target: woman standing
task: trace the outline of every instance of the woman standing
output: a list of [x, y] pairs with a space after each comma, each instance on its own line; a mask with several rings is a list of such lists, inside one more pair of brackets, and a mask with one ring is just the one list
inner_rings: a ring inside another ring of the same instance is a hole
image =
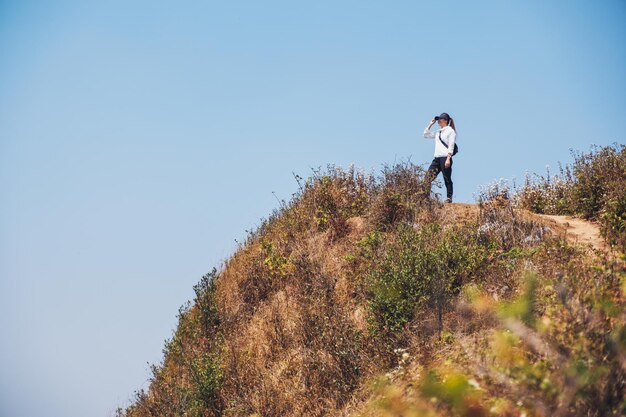
[[[458, 149], [456, 145], [456, 128], [453, 120], [447, 113], [443, 113], [435, 117], [424, 130], [424, 137], [435, 139], [435, 145], [434, 158], [429, 167], [426, 175], [427, 189], [430, 193], [432, 182], [439, 173], [442, 171], [447, 194], [446, 202], [451, 204], [453, 193], [453, 183], [451, 178], [452, 168], [452, 157]], [[435, 132], [431, 132], [430, 129], [436, 121], [441, 128]]]

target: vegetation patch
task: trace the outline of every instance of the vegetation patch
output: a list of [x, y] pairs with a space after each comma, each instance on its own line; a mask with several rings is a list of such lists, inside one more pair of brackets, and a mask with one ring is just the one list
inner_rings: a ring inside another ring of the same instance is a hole
[[519, 206], [536, 213], [563, 215], [578, 215], [586, 219], [598, 221], [601, 227], [601, 232], [611, 245], [615, 245], [622, 252], [626, 252], [626, 145], [614, 144], [610, 146], [594, 147], [588, 152], [573, 152], [574, 161], [571, 165], [561, 166], [557, 175], [551, 175], [549, 171], [544, 175], [527, 176], [525, 183], [517, 192], [515, 197]]

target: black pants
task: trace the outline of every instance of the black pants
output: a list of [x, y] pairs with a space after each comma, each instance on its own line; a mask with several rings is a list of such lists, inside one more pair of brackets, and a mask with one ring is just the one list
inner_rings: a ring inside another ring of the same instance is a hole
[[451, 159], [449, 168], [445, 168], [445, 162], [448, 157], [435, 157], [432, 161], [428, 169], [427, 174], [427, 182], [429, 191], [432, 182], [440, 172], [442, 172], [447, 193], [447, 198], [451, 199], [453, 194], [453, 183], [451, 177], [453, 160]]

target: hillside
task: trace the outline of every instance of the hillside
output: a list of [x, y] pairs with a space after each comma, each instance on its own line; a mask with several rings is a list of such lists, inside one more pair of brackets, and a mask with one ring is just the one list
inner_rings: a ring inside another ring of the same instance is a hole
[[[596, 212], [580, 213], [573, 205], [551, 204], [548, 194], [575, 203], [579, 197], [569, 197], [593, 171], [571, 175], [569, 185], [549, 194], [552, 184], [528, 181], [520, 191], [497, 186], [481, 191], [476, 204], [444, 204], [423, 191], [423, 168], [407, 163], [386, 167], [376, 176], [330, 166], [305, 180], [298, 177], [299, 191], [253, 231], [221, 268], [206, 274], [194, 288], [197, 297], [180, 309], [177, 329], [163, 349], [163, 362], [153, 367], [149, 390], [137, 392], [131, 404], [117, 413], [121, 416], [426, 416], [430, 415], [581, 416], [624, 415], [626, 406], [626, 266], [622, 255], [626, 220], [622, 190], [626, 184], [625, 165], [615, 164], [616, 173], [597, 196]], [[533, 193], [542, 186], [541, 203], [534, 206]], [[610, 148], [626, 162], [624, 147]], [[589, 153], [591, 160], [602, 154], [602, 150]]]

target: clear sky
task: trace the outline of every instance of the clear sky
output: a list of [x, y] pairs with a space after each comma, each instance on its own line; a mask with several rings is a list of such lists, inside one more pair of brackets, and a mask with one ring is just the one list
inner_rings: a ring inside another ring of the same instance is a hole
[[196, 1], [174, 2], [136, 1], [54, 1], [0, 0], [0, 416], [61, 417], [110, 416], [118, 405], [126, 405], [135, 389], [147, 386], [148, 364], [161, 361], [163, 343], [175, 327], [178, 307], [193, 296], [192, 285], [231, 253], [236, 242], [279, 205], [274, 195], [286, 200], [298, 188], [291, 172], [306, 176], [315, 168], [330, 163], [378, 171], [382, 164], [407, 159], [426, 165], [432, 158], [434, 142], [422, 138], [422, 129], [435, 114], [446, 111], [456, 119], [460, 151], [453, 165], [456, 201], [472, 202], [479, 187], [499, 178], [523, 178], [526, 170], [544, 172], [546, 166], [570, 160], [569, 148], [588, 150], [591, 144], [623, 143], [626, 108], [626, 3], [622, 1], [307, 1]]

